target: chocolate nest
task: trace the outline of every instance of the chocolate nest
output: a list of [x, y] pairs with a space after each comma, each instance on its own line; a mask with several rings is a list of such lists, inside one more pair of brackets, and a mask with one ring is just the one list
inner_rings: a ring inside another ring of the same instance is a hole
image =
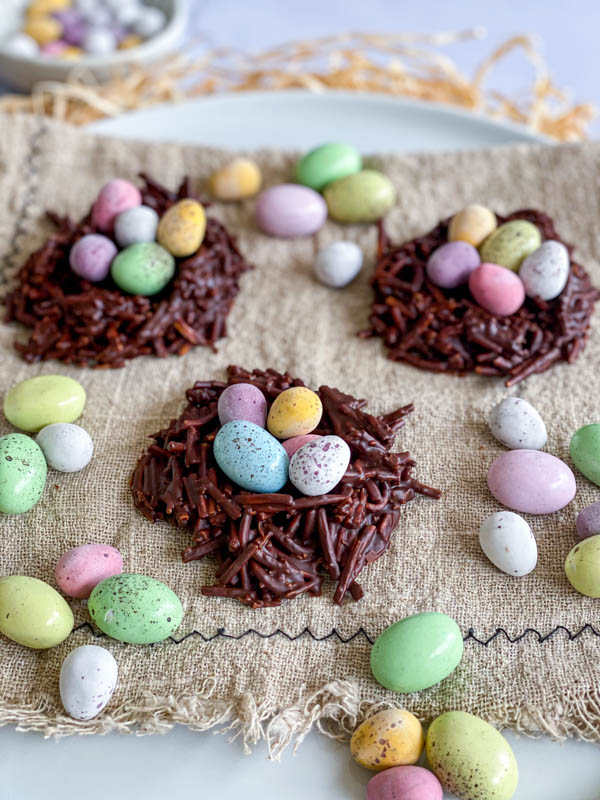
[[[520, 310], [511, 316], [497, 318], [473, 302], [466, 287], [449, 290], [439, 288], [427, 278], [425, 268], [430, 254], [447, 240], [448, 218], [427, 234], [400, 246], [392, 245], [381, 224], [379, 229], [378, 260], [371, 283], [376, 294], [369, 320], [371, 328], [358, 334], [362, 337], [381, 336], [389, 349], [388, 358], [428, 370], [463, 375], [471, 372], [491, 376], [508, 376], [506, 386], [515, 385], [530, 375], [543, 372], [559, 361], [573, 362], [583, 349], [588, 338], [590, 318], [600, 294], [593, 286], [585, 269], [571, 259], [568, 282], [561, 294], [552, 302], [528, 297]], [[550, 216], [535, 210], [520, 210], [506, 217], [497, 216], [499, 223], [524, 218], [538, 226], [544, 239], [560, 240]], [[571, 256], [573, 247], [566, 244]]]
[[136, 507], [149, 521], [166, 520], [189, 529], [195, 541], [182, 552], [185, 563], [213, 554], [217, 561], [216, 584], [202, 587], [203, 595], [236, 598], [252, 608], [274, 606], [303, 593], [320, 596], [325, 573], [336, 583], [333, 601], [340, 605], [348, 592], [357, 601], [364, 595], [357, 579], [363, 568], [383, 555], [399, 522], [402, 506], [419, 494], [439, 499], [441, 492], [420, 483], [410, 476], [415, 465], [408, 452], [391, 452], [394, 438], [414, 406], [408, 405], [379, 417], [364, 412], [366, 402], [324, 385], [318, 391], [323, 407], [323, 416], [315, 434], [335, 434], [345, 439], [351, 450], [351, 462], [343, 478], [332, 493], [313, 497], [301, 495], [289, 482], [280, 493], [263, 494], [247, 492], [232, 484], [215, 463], [212, 444], [220, 427], [216, 401], [226, 386], [241, 382], [253, 384], [263, 392], [269, 406], [280, 393], [291, 386], [304, 386], [303, 381], [273, 370], [249, 372], [239, 366], [228, 367], [228, 382], [198, 382], [186, 392], [188, 404], [181, 416], [152, 437], [154, 442], [135, 467], [130, 484]]
[[[6, 298], [6, 322], [17, 321], [32, 329], [27, 343], [15, 342], [15, 348], [27, 362], [33, 363], [53, 358], [74, 365], [110, 368], [123, 367], [127, 359], [143, 355], [167, 356], [172, 354], [183, 355], [193, 347], [203, 345], [214, 347], [215, 342], [226, 334], [226, 319], [238, 293], [240, 276], [251, 268], [240, 253], [233, 238], [221, 223], [209, 217], [203, 243], [196, 253], [186, 259], [178, 259], [176, 277], [162, 292], [151, 297], [123, 293], [109, 277], [103, 282], [92, 283], [73, 273], [69, 266], [69, 250], [79, 238], [96, 230], [90, 223], [90, 214], [79, 223], [48, 211], [47, 217], [58, 227], [41, 248], [31, 255], [19, 271], [17, 287]], [[145, 175], [141, 175], [145, 185], [141, 191], [143, 202], [161, 214], [181, 198], [194, 197], [188, 178], [183, 181], [177, 192], [171, 192]]]

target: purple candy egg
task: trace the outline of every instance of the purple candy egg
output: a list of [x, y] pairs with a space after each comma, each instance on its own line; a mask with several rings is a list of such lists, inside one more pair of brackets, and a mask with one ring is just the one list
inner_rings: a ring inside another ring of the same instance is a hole
[[600, 534], [600, 500], [583, 509], [576, 518], [576, 530], [578, 539], [583, 539]]
[[241, 383], [228, 386], [221, 394], [218, 401], [218, 411], [219, 419], [222, 425], [237, 420], [252, 422], [262, 428], [266, 427], [267, 407], [265, 396], [259, 389], [252, 384]]
[[307, 187], [295, 184], [282, 184], [265, 189], [256, 200], [256, 217], [259, 227], [265, 232], [275, 236], [292, 237], [312, 234], [321, 228], [327, 217], [327, 206], [322, 196], [314, 190]]
[[75, 243], [71, 249], [69, 257], [69, 261], [72, 271], [84, 279], [94, 282], [102, 281], [108, 276], [112, 260], [117, 254], [117, 248], [113, 241], [107, 237], [99, 234], [89, 234], [84, 236]]
[[84, 18], [80, 12], [74, 9], [68, 9], [61, 11], [56, 11], [53, 15], [61, 24], [63, 29], [62, 38], [68, 44], [74, 46], [81, 46], [88, 30], [88, 26]]
[[454, 241], [441, 245], [429, 257], [426, 268], [428, 278], [436, 285], [443, 288], [454, 288], [467, 282], [472, 271], [480, 265], [480, 257], [476, 248], [464, 241]]

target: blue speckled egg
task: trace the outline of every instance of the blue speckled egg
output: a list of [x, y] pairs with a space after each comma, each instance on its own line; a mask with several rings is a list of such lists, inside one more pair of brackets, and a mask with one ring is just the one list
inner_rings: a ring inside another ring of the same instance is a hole
[[220, 429], [214, 441], [214, 455], [218, 465], [231, 480], [242, 488], [251, 491], [263, 493], [277, 492], [284, 486], [288, 477], [289, 458], [281, 443], [266, 430], [251, 422], [243, 420], [236, 420], [227, 423]]

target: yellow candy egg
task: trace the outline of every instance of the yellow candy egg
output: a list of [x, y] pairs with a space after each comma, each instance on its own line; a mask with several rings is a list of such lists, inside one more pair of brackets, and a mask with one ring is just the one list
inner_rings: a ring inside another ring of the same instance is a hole
[[73, 614], [69, 605], [55, 589], [43, 581], [32, 577], [13, 575], [0, 579], [0, 632], [17, 643], [35, 649], [45, 649], [58, 645], [71, 633], [74, 622]]
[[415, 716], [406, 710], [396, 709], [390, 709], [379, 712], [363, 722], [354, 732], [350, 745], [353, 758], [360, 765], [372, 770], [379, 771], [397, 766], [416, 764], [423, 750], [425, 741], [421, 724]]
[[142, 37], [135, 34], [128, 34], [119, 42], [118, 49], [122, 50], [131, 49], [139, 46], [143, 41]]
[[488, 208], [477, 204], [473, 204], [466, 207], [456, 214], [450, 222], [448, 232], [448, 241], [465, 241], [477, 248], [497, 227], [497, 220], [495, 214]]
[[260, 190], [262, 179], [260, 169], [256, 163], [248, 159], [238, 158], [213, 173], [209, 181], [209, 187], [213, 196], [219, 200], [232, 201], [244, 199], [254, 195]]
[[160, 220], [157, 231], [157, 241], [175, 257], [184, 257], [189, 256], [198, 250], [204, 238], [206, 226], [206, 219], [203, 207], [196, 201], [188, 198], [180, 201], [167, 210]]
[[33, 0], [35, 1], [29, 4], [26, 10], [26, 15], [31, 16], [43, 14], [48, 15], [54, 12], [61, 11], [68, 8], [72, 5], [71, 0]]
[[58, 21], [49, 16], [40, 15], [40, 16], [33, 15], [28, 18], [24, 27], [23, 32], [31, 37], [41, 46], [59, 39], [62, 33], [62, 27]]
[[322, 414], [322, 404], [318, 395], [306, 387], [292, 387], [280, 393], [271, 406], [267, 420], [267, 428], [272, 435], [280, 439], [285, 439], [310, 433], [316, 428], [320, 421]]
[[82, 49], [76, 46], [68, 46], [59, 54], [59, 58], [65, 60], [74, 60], [78, 59], [84, 55], [84, 53]]

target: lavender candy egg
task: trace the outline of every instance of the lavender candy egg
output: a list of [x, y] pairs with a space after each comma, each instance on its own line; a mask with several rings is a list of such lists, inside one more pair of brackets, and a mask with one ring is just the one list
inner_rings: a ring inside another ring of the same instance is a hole
[[600, 534], [600, 500], [584, 508], [578, 515], [576, 519], [576, 533], [579, 540]]
[[322, 227], [327, 217], [327, 206], [322, 196], [312, 189], [296, 184], [282, 184], [265, 189], [257, 198], [255, 212], [258, 225], [265, 232], [275, 236], [288, 237], [293, 237], [313, 234]]
[[112, 696], [118, 680], [118, 665], [112, 654], [104, 648], [96, 645], [83, 645], [70, 652], [64, 660], [61, 668], [59, 684], [61, 699], [66, 712], [76, 720], [89, 720], [95, 717], [106, 707]]
[[57, 19], [62, 26], [62, 33], [61, 38], [68, 44], [74, 46], [81, 47], [84, 39], [88, 31], [88, 25], [81, 13], [75, 9], [64, 9], [66, 10], [54, 12], [53, 17]]
[[436, 285], [443, 288], [453, 288], [468, 282], [469, 275], [480, 265], [481, 261], [478, 250], [467, 242], [457, 240], [442, 245], [432, 252], [426, 266], [427, 277]]
[[570, 468], [561, 460], [547, 453], [537, 450], [517, 449], [503, 454], [494, 461], [489, 469], [487, 479], [489, 488], [492, 494], [500, 503], [516, 511], [535, 514], [545, 514], [557, 511], [567, 505], [575, 497], [576, 487], [575, 478]]
[[87, 280], [94, 282], [102, 281], [108, 276], [112, 262], [118, 251], [116, 246], [112, 240], [100, 234], [87, 234], [77, 241], [71, 249], [69, 256], [69, 264], [74, 273]]
[[335, 435], [327, 435], [314, 440], [302, 446], [293, 456], [290, 463], [289, 474], [291, 483], [304, 495], [315, 496], [328, 493], [340, 482], [347, 469], [351, 455], [349, 446], [342, 438]]
[[547, 301], [554, 299], [563, 291], [569, 275], [570, 265], [569, 252], [565, 245], [552, 239], [544, 242], [535, 250], [527, 256], [520, 266], [519, 275], [525, 287], [526, 295], [530, 297], [538, 297]]
[[265, 396], [255, 385], [244, 383], [237, 383], [229, 386], [223, 391], [218, 400], [218, 412], [220, 423], [224, 425], [235, 420], [243, 420], [251, 422], [262, 428], [266, 428], [267, 406]]
[[139, 205], [128, 209], [120, 213], [117, 217], [114, 224], [114, 231], [115, 237], [120, 247], [125, 248], [132, 244], [140, 242], [151, 242], [155, 241], [157, 229], [159, 221], [159, 216], [155, 210], [145, 205]]

